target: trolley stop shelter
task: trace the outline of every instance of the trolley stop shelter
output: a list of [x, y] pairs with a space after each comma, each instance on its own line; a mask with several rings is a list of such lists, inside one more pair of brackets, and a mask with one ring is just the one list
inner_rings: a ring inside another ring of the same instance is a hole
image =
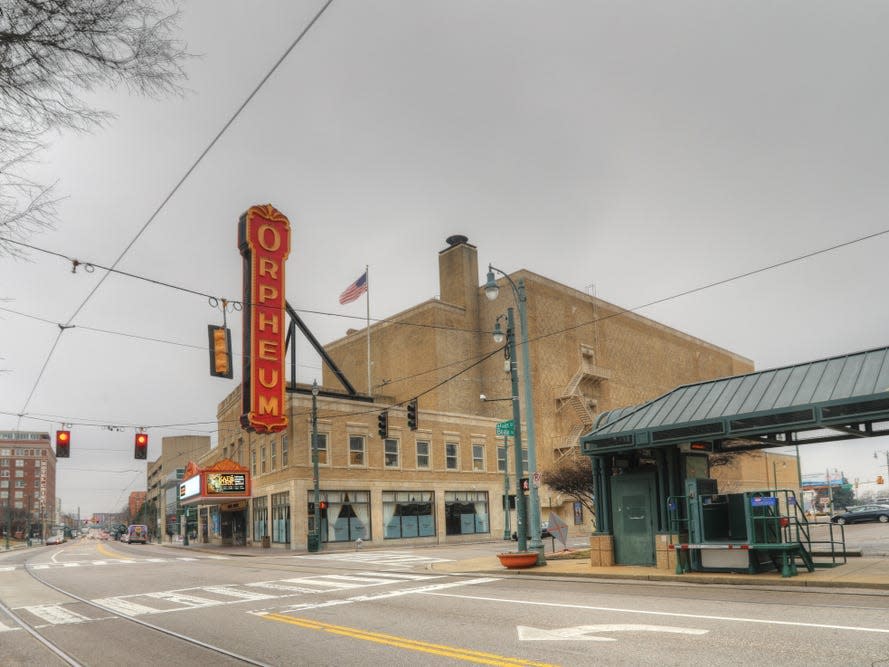
[[653, 565], [677, 571], [762, 571], [779, 569], [784, 577], [796, 574], [798, 564], [808, 569], [845, 563], [843, 526], [808, 521], [795, 489], [769, 489], [722, 494], [709, 473], [709, 457], [745, 451], [889, 435], [889, 348], [881, 348], [769, 370], [682, 386], [647, 403], [600, 414], [592, 431], [581, 437], [581, 452], [591, 457], [597, 503], [597, 530], [591, 540], [593, 564]]

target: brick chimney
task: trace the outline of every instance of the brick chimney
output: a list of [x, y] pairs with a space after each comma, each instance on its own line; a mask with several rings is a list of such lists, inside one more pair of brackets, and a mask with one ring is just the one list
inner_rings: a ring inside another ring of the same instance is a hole
[[478, 314], [478, 300], [479, 288], [477, 251], [476, 247], [468, 243], [468, 237], [461, 235], [455, 235], [447, 238], [448, 247], [439, 253], [439, 269], [440, 297], [441, 301], [464, 308], [470, 317], [477, 320]]

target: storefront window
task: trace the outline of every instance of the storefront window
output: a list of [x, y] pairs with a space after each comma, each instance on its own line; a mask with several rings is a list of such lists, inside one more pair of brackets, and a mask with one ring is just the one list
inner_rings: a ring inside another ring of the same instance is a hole
[[272, 541], [278, 543], [290, 543], [290, 507], [289, 492], [272, 494]]
[[262, 496], [253, 498], [253, 540], [258, 541], [268, 534], [268, 510], [267, 497]]
[[445, 492], [446, 535], [485, 533], [490, 533], [489, 520], [488, 497], [487, 492], [477, 491]]
[[[370, 513], [370, 493], [366, 491], [323, 491], [321, 495], [321, 542], [345, 542], [354, 541], [358, 539], [367, 540], [371, 539]], [[307, 508], [313, 501], [313, 491], [308, 491], [307, 496]]]
[[383, 491], [382, 495], [385, 538], [390, 539], [435, 536], [434, 504], [434, 493], [430, 491]]

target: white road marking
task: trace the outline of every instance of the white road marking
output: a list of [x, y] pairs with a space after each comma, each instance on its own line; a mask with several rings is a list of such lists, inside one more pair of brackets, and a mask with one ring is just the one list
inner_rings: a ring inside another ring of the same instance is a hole
[[751, 623], [758, 624], [826, 629], [830, 629], [889, 634], [889, 629], [838, 625], [741, 617], [731, 617], [711, 615], [619, 608], [602, 607], [586, 605], [543, 602], [517, 599], [483, 597], [431, 592], [430, 595], [510, 604], [562, 608], [657, 616]]
[[234, 597], [243, 600], [262, 600], [271, 599], [278, 596], [252, 591], [243, 590], [227, 586], [207, 586], [200, 589], [200, 590], [224, 596]]
[[94, 602], [112, 611], [128, 616], [137, 616], [147, 614], [162, 613], [164, 610], [157, 609], [136, 603], [124, 598], [105, 598], [94, 600]]
[[73, 611], [66, 609], [61, 605], [38, 605], [36, 606], [29, 606], [21, 608], [32, 614], [51, 624], [57, 625], [61, 624], [80, 623], [91, 620], [90, 618]]
[[518, 638], [523, 641], [556, 641], [575, 640], [609, 642], [618, 640], [610, 637], [589, 636], [590, 633], [617, 632], [653, 632], [697, 635], [708, 634], [708, 630], [670, 626], [664, 626], [637, 624], [600, 624], [548, 629], [525, 626], [517, 626]]
[[419, 555], [411, 551], [385, 551], [373, 550], [367, 552], [343, 553], [295, 556], [294, 558], [316, 560], [331, 560], [343, 562], [363, 562], [378, 565], [393, 565], [420, 564], [442, 562], [451, 562], [451, 559], [438, 558], [430, 556]]
[[186, 607], [197, 608], [207, 607], [222, 604], [220, 601], [190, 595], [174, 591], [166, 591], [164, 592], [157, 592], [140, 594], [141, 596], [154, 598], [168, 601], [176, 604], [180, 604]]
[[334, 600], [318, 603], [311, 603], [289, 607], [279, 613], [303, 612], [307, 610], [377, 600], [416, 594], [426, 594], [449, 588], [482, 584], [499, 580], [498, 578], [488, 577], [469, 579], [445, 583], [435, 584], [368, 595], [356, 596], [344, 599]]

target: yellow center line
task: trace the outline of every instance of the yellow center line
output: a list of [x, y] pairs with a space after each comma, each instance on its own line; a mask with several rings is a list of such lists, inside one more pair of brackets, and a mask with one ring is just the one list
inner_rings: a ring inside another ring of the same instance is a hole
[[331, 633], [386, 645], [482, 664], [504, 666], [555, 667], [549, 663], [544, 663], [498, 655], [489, 653], [425, 642], [392, 635], [330, 624], [306, 618], [298, 618], [280, 614], [269, 613], [263, 616], [264, 618], [294, 625], [308, 629], [320, 630]]
[[121, 560], [133, 560], [133, 558], [121, 555], [117, 552], [111, 550], [106, 547], [102, 544], [97, 544], [96, 547], [99, 552], [107, 557], [114, 558]]

